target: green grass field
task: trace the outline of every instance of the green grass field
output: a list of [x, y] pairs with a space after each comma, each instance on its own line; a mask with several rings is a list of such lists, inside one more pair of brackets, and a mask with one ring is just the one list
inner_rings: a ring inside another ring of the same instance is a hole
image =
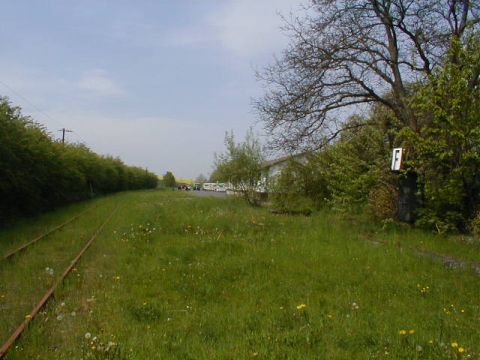
[[[398, 226], [380, 227], [322, 212], [309, 217], [272, 215], [266, 208], [250, 208], [238, 199], [195, 198], [183, 192], [145, 191], [125, 193], [71, 206], [21, 223], [14, 227], [0, 231], [0, 250], [2, 254], [84, 209], [90, 209], [85, 215], [8, 262], [0, 262], [0, 339], [2, 343], [103, 221], [116, 206], [120, 208], [42, 313], [33, 320], [22, 337], [7, 355], [7, 359], [462, 359], [480, 359], [480, 277], [469, 268], [451, 269], [429, 257], [417, 255], [415, 249], [429, 250], [470, 262], [480, 262], [480, 246], [468, 237], [440, 237]], [[385, 241], [386, 245], [372, 244], [371, 239]]]

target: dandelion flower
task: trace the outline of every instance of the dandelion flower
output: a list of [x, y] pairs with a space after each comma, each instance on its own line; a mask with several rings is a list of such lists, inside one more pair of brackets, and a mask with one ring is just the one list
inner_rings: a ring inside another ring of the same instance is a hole
[[405, 330], [400, 330], [399, 333], [401, 335], [406, 335], [407, 333], [407, 331]]
[[88, 332], [87, 333], [86, 332], [84, 336], [85, 338], [86, 339], [90, 339], [91, 338], [91, 334], [92, 333]]
[[307, 307], [307, 305], [302, 303], [303, 304], [301, 304], [296, 307], [298, 309], [296, 310], [301, 310]]
[[410, 331], [409, 329], [409, 334], [414, 334], [415, 332], [415, 330], [411, 329]]
[[458, 350], [459, 353], [461, 353], [465, 352], [465, 349], [463, 347], [459, 347]]
[[456, 342], [452, 342], [451, 345], [451, 347], [456, 348], [458, 347], [458, 343]]

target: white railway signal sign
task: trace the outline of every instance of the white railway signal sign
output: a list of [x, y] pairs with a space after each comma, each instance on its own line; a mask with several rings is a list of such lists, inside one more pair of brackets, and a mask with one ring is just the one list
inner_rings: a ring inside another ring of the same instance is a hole
[[402, 169], [403, 165], [403, 161], [404, 149], [402, 148], [394, 148], [393, 151], [392, 157], [391, 170], [394, 171], [399, 171]]

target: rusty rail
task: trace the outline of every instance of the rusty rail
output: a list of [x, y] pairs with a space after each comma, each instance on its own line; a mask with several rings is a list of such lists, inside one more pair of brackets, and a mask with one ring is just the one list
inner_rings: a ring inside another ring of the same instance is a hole
[[63, 281], [90, 246], [110, 220], [119, 207], [117, 206], [108, 217], [97, 229], [89, 241], [85, 245], [79, 253], [70, 263], [56, 282], [44, 295], [13, 333], [0, 349], [0, 359], [3, 358], [11, 347], [20, 336], [30, 321], [32, 321], [41, 309], [47, 302], [54, 293], [56, 289]]
[[5, 255], [3, 256], [2, 260], [7, 260], [11, 258], [20, 252], [42, 239], [54, 232], [62, 228], [75, 220], [85, 213], [91, 209], [87, 209], [83, 211], [82, 211], [66, 221], [55, 227], [49, 230], [45, 233], [33, 239], [19, 247], [9, 252]]

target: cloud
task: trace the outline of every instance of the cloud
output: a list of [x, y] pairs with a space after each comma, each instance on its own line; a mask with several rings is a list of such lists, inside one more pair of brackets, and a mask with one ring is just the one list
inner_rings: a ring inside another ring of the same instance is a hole
[[271, 0], [267, 1], [249, 0], [242, 0], [240, 1], [231, 1], [221, 9], [208, 18], [209, 23], [213, 27], [218, 38], [223, 47], [237, 55], [248, 57], [262, 55], [268, 55], [283, 48], [287, 44], [287, 39], [281, 30], [282, 22], [280, 14], [288, 16], [290, 12], [295, 11], [300, 0]]
[[97, 69], [85, 72], [77, 83], [77, 87], [86, 92], [93, 95], [98, 96], [117, 96], [124, 95], [126, 92], [111, 79], [109, 77], [106, 71]]
[[281, 30], [283, 23], [281, 15], [288, 16], [291, 12], [296, 13], [302, 0], [232, 0], [224, 2], [221, 6], [214, 8], [203, 17], [201, 21], [187, 27], [175, 29], [163, 35], [163, 43], [172, 46], [219, 46], [233, 55], [251, 59], [264, 56], [269, 56], [285, 47], [289, 40]]

